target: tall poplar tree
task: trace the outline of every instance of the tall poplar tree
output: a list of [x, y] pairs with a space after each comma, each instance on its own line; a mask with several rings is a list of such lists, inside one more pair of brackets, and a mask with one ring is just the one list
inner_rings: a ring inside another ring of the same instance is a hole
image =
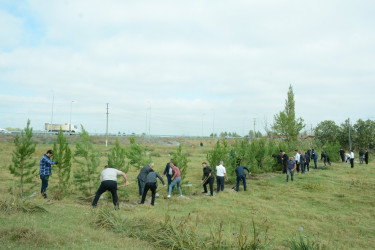
[[274, 123], [272, 127], [274, 131], [277, 135], [284, 136], [288, 142], [295, 142], [301, 130], [305, 127], [303, 118], [296, 118], [295, 111], [295, 107], [294, 94], [292, 85], [290, 85], [289, 90], [287, 94], [287, 98], [285, 102], [285, 106], [284, 110], [274, 116]]
[[20, 195], [22, 197], [24, 193], [24, 184], [29, 183], [33, 183], [33, 179], [38, 168], [36, 166], [36, 161], [32, 159], [32, 155], [35, 151], [36, 145], [32, 138], [33, 137], [32, 128], [30, 128], [30, 120], [28, 120], [27, 125], [25, 129], [21, 131], [21, 136], [17, 135], [14, 140], [15, 149], [12, 154], [12, 160], [13, 164], [9, 165], [9, 169], [12, 175], [20, 178], [18, 183]]

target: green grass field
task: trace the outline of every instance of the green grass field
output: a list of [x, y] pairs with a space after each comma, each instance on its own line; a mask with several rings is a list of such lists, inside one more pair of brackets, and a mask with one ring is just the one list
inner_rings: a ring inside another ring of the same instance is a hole
[[[86, 200], [77, 198], [80, 194], [73, 186], [70, 196], [59, 201], [52, 198], [44, 201], [39, 195], [30, 199], [28, 205], [12, 197], [9, 191], [14, 185], [14, 180], [6, 166], [10, 163], [13, 149], [13, 142], [7, 138], [0, 141], [0, 209], [0, 248], [27, 249], [31, 248], [96, 249], [112, 248], [133, 249], [146, 249], [187, 248], [236, 249], [250, 247], [254, 240], [259, 248], [272, 249], [290, 249], [293, 242], [313, 245], [318, 249], [375, 249], [375, 164], [361, 165], [356, 162], [353, 170], [347, 164], [335, 163], [328, 167], [315, 170], [303, 175], [296, 173], [294, 183], [286, 183], [284, 174], [272, 173], [253, 175], [248, 178], [248, 191], [244, 193], [242, 185], [238, 194], [232, 190], [233, 184], [226, 184], [226, 189], [213, 197], [201, 195], [202, 188], [200, 181], [202, 173], [201, 162], [205, 160], [206, 154], [216, 141], [204, 140], [204, 148], [191, 146], [200, 144], [198, 139], [163, 139], [163, 143], [159, 143], [155, 140], [144, 141], [152, 154], [156, 170], [161, 174], [172, 153], [178, 147], [167, 141], [181, 141], [190, 161], [187, 179], [192, 187], [181, 187], [185, 197], [179, 198], [176, 194], [170, 199], [164, 199], [168, 192], [160, 184], [158, 191], [161, 197], [157, 199], [154, 207], [148, 204], [137, 205], [138, 197], [136, 178], [138, 173], [132, 168], [127, 175], [132, 185], [125, 187], [123, 180], [119, 178], [119, 189], [127, 191], [128, 197], [122, 197], [120, 192], [120, 209], [114, 212], [110, 196], [105, 195], [95, 210], [91, 208], [91, 199]], [[47, 149], [52, 148], [49, 140], [43, 139], [44, 143], [38, 144], [34, 156], [38, 163], [35, 167], [39, 169], [39, 159]], [[52, 174], [48, 190], [49, 197], [53, 197], [53, 188], [56, 183]], [[46, 209], [47, 212], [30, 211], [26, 212], [21, 209], [34, 206]], [[102, 165], [105, 166], [105, 155], [111, 149], [96, 145], [103, 152]], [[32, 191], [38, 192], [40, 188], [40, 180], [35, 176], [36, 184]]]

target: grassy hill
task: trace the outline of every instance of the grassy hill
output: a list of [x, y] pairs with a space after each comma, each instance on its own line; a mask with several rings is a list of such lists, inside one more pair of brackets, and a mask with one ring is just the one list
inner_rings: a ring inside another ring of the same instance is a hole
[[[9, 193], [14, 186], [14, 180], [6, 167], [10, 163], [13, 144], [8, 140], [3, 140], [0, 144], [0, 249], [15, 248], [21, 249], [32, 248], [96, 249], [111, 248], [135, 249], [196, 248], [234, 249], [255, 247], [269, 249], [290, 249], [295, 245], [302, 244], [319, 249], [373, 249], [375, 245], [375, 164], [359, 165], [357, 161], [353, 170], [349, 165], [338, 163], [302, 174], [296, 174], [294, 183], [286, 183], [284, 174], [276, 173], [253, 175], [248, 178], [248, 192], [243, 192], [242, 185], [239, 194], [232, 190], [233, 184], [226, 183], [225, 190], [212, 197], [201, 195], [202, 187], [200, 183], [202, 172], [200, 164], [215, 141], [205, 140], [204, 147], [191, 147], [199, 144], [199, 140], [175, 139], [163, 139], [163, 142], [153, 140], [146, 142], [155, 163], [155, 170], [161, 174], [172, 153], [177, 147], [172, 141], [182, 142], [190, 160], [187, 178], [192, 187], [181, 187], [185, 197], [179, 198], [176, 193], [171, 199], [164, 199], [168, 192], [160, 184], [158, 191], [161, 197], [157, 198], [154, 208], [148, 204], [137, 205], [138, 198], [136, 178], [137, 172], [131, 168], [128, 174], [131, 185], [125, 188], [123, 180], [119, 178], [120, 209], [114, 212], [110, 196], [105, 194], [95, 210], [90, 207], [92, 199], [82, 199], [79, 192], [73, 188], [69, 196], [60, 201], [53, 199], [53, 191], [56, 181], [52, 174], [48, 191], [50, 199], [46, 201], [39, 196], [40, 180], [35, 176], [37, 184], [29, 193], [36, 192], [36, 196], [25, 201], [19, 200]], [[37, 151], [34, 155], [37, 162], [46, 150], [53, 147], [49, 143], [37, 144]], [[102, 153], [102, 165], [105, 165], [105, 156], [109, 149], [97, 144]]]

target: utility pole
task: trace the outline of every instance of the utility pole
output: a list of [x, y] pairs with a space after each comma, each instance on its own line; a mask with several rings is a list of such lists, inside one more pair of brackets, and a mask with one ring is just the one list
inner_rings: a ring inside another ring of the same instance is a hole
[[107, 111], [106, 116], [107, 114], [106, 125], [106, 148], [108, 145], [108, 119], [109, 111], [108, 113], [109, 108], [108, 107], [109, 103], [107, 103]]
[[150, 102], [149, 111], [150, 109], [149, 116], [149, 129], [148, 127], [149, 131], [149, 137], [151, 137], [150, 129], [151, 125], [151, 104]]
[[349, 138], [348, 137], [349, 141], [349, 149], [352, 150], [351, 140], [350, 131], [350, 118], [348, 118], [348, 124]]

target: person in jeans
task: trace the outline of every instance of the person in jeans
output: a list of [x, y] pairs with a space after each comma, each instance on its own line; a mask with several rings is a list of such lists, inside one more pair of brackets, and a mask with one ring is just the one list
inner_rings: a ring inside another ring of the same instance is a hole
[[167, 163], [165, 169], [163, 173], [164, 174], [162, 175], [167, 177], [168, 187], [169, 187], [171, 183], [171, 179], [173, 174], [172, 172], [172, 168], [170, 166], [171, 163], [173, 163], [173, 159], [170, 159], [170, 162]]
[[101, 183], [95, 195], [95, 197], [92, 203], [92, 207], [96, 207], [99, 199], [101, 195], [102, 194], [106, 191], [111, 191], [113, 203], [116, 209], [117, 207], [118, 209], [119, 205], [117, 191], [117, 177], [118, 175], [122, 175], [125, 181], [125, 185], [128, 186], [129, 184], [126, 174], [123, 172], [114, 168], [110, 168], [107, 164], [101, 173], [100, 178]]
[[216, 166], [217, 174], [216, 173], [217, 179], [217, 192], [223, 191], [224, 189], [224, 179], [228, 180], [228, 179], [225, 167], [223, 165], [223, 161], [220, 161], [220, 162], [219, 166]]
[[288, 182], [289, 178], [289, 174], [291, 176], [291, 180], [293, 183], [294, 179], [294, 172], [296, 168], [296, 161], [295, 163], [294, 158], [295, 157], [291, 156], [288, 162], [287, 175], [286, 181]]
[[209, 165], [208, 167], [206, 162], [202, 162], [203, 174], [201, 182], [203, 185], [204, 191], [201, 193], [208, 194], [207, 188], [207, 184], [209, 184], [210, 192], [210, 196], [213, 196], [213, 191], [214, 175], [214, 171]]
[[363, 149], [362, 148], [359, 152], [359, 156], [360, 164], [363, 164], [364, 158], [365, 151], [364, 153]]
[[40, 161], [40, 178], [42, 182], [41, 187], [41, 192], [42, 196], [46, 199], [47, 197], [46, 190], [48, 186], [48, 183], [49, 177], [51, 174], [51, 165], [56, 165], [57, 163], [56, 161], [52, 161], [50, 158], [54, 155], [53, 154], [52, 150], [48, 150], [43, 156]]
[[147, 176], [144, 192], [143, 193], [141, 202], [138, 203], [140, 204], [144, 204], [144, 203], [148, 190], [151, 190], [152, 194], [151, 205], [154, 206], [155, 197], [156, 193], [157, 186], [158, 186], [157, 182], [157, 178], [159, 178], [162, 183], [164, 187], [166, 187], [165, 183], [163, 179], [159, 174], [159, 173], [153, 171], [155, 170], [151, 169]]
[[238, 165], [235, 170], [237, 178], [236, 190], [238, 193], [239, 189], [240, 182], [242, 179], [244, 187], [244, 191], [248, 190], [247, 189], [246, 180], [246, 174], [244, 170], [245, 170], [249, 173], [247, 174], [251, 174], [250, 170], [247, 167], [240, 165], [240, 161], [238, 161]]
[[182, 196], [182, 192], [180, 187], [181, 183], [181, 176], [179, 168], [172, 163], [170, 165], [172, 168], [173, 175], [171, 179], [172, 180], [171, 184], [168, 188], [168, 194], [167, 198], [170, 198], [172, 190], [177, 183], [177, 188], [180, 194], [180, 198]]

